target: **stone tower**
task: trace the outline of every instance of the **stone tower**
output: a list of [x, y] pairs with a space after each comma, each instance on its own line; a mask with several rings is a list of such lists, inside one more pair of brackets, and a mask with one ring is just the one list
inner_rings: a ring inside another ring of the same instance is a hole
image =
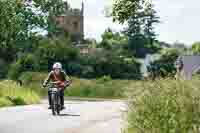
[[76, 37], [76, 42], [77, 40], [79, 41], [83, 39], [84, 37], [84, 2], [82, 2], [82, 5], [81, 9], [71, 9], [64, 14], [60, 16], [58, 16], [57, 15], [56, 20], [60, 27], [64, 29], [67, 32], [71, 34], [71, 35]]

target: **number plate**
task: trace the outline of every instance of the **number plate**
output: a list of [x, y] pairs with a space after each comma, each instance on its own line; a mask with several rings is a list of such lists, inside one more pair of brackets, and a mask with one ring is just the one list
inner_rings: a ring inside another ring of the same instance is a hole
[[56, 88], [51, 88], [52, 91], [58, 91], [58, 89]]

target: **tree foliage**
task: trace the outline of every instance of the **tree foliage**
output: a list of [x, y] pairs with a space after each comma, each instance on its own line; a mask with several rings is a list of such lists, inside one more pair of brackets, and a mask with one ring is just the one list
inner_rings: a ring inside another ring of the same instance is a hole
[[162, 77], [171, 76], [175, 74], [176, 70], [175, 66], [174, 65], [174, 64], [176, 60], [180, 55], [181, 54], [179, 50], [178, 49], [170, 48], [168, 49], [164, 49], [161, 51], [161, 55], [160, 59], [157, 60], [151, 63], [149, 67], [148, 65], [148, 71], [154, 78], [157, 77]]
[[192, 46], [192, 48], [191, 49], [194, 54], [200, 54], [200, 42], [195, 42]]
[[16, 0], [2, 0], [4, 1], [0, 1], [0, 49], [1, 57], [8, 62], [12, 61], [15, 57], [16, 54], [19, 49], [23, 48], [23, 47], [30, 36], [30, 32], [36, 27], [39, 25], [38, 19], [39, 21], [38, 15], [33, 12], [30, 8], [30, 6], [25, 2], [24, 4], [22, 1]]
[[118, 21], [121, 23], [128, 22], [128, 26], [126, 30], [127, 31], [125, 31], [129, 38], [129, 46], [135, 56], [144, 58], [147, 53], [153, 53], [160, 49], [156, 42], [156, 35], [154, 31], [154, 24], [158, 23], [159, 22], [159, 18], [156, 14], [156, 12], [152, 3], [152, 2], [145, 0], [115, 0], [115, 2], [113, 8], [113, 14], [114, 21]]
[[104, 33], [102, 35], [102, 40], [100, 44], [100, 47], [104, 48], [108, 50], [110, 50], [116, 48], [120, 48], [125, 47], [128, 43], [128, 37], [126, 35], [122, 34], [121, 34], [118, 32], [114, 32], [109, 28], [107, 29], [106, 29]]

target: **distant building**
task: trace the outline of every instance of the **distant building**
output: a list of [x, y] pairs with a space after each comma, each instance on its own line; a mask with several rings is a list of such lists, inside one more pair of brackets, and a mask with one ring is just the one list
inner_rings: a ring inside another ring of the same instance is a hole
[[82, 5], [81, 9], [71, 9], [69, 10], [64, 14], [56, 17], [56, 21], [60, 27], [62, 27], [64, 30], [65, 31], [69, 33], [75, 38], [77, 42], [82, 40], [84, 37], [84, 4], [82, 1]]
[[172, 47], [169, 43], [163, 42], [162, 41], [160, 42], [159, 43], [162, 49], [163, 48], [171, 48]]
[[181, 75], [184, 79], [188, 79], [188, 80], [192, 79], [192, 75], [200, 70], [200, 56], [198, 55], [188, 55], [184, 56], [181, 56], [181, 57], [183, 64], [182, 75]]

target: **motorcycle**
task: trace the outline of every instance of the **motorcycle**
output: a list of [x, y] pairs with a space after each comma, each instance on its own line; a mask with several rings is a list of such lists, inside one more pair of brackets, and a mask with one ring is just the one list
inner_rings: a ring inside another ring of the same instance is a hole
[[[57, 88], [57, 83], [59, 82], [50, 82], [46, 87], [48, 88], [50, 92], [51, 103], [50, 107], [51, 105], [52, 114], [55, 115], [60, 115], [60, 112], [62, 109], [61, 101], [60, 96], [60, 92], [61, 90], [58, 86]], [[70, 80], [67, 85], [68, 87], [71, 83], [71, 82]]]

